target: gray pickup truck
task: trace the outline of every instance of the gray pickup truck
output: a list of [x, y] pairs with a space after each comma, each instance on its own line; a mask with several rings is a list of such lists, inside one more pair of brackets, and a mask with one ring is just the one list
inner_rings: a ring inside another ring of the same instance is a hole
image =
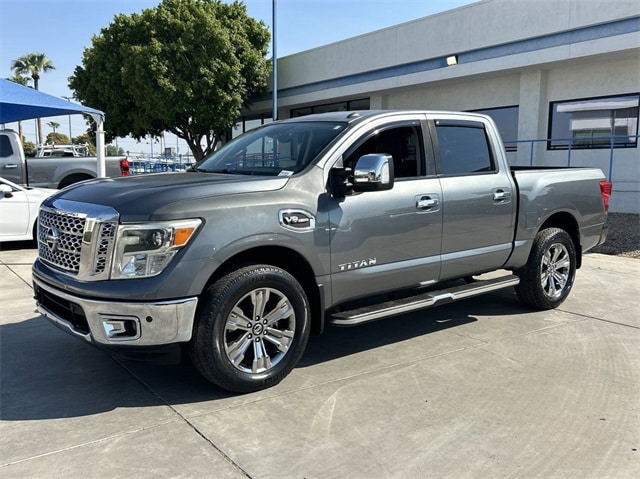
[[569, 294], [584, 253], [605, 241], [608, 200], [612, 187], [597, 168], [509, 168], [497, 129], [489, 117], [470, 113], [365, 111], [321, 114], [276, 122], [242, 135], [197, 164], [191, 172], [96, 180], [70, 187], [44, 202], [39, 215], [39, 256], [33, 267], [35, 297], [40, 312], [57, 326], [95, 345], [115, 351], [147, 351], [169, 346], [186, 348], [198, 372], [220, 387], [237, 392], [254, 391], [277, 384], [295, 367], [305, 348], [310, 332], [321, 332], [326, 324], [351, 326], [514, 286], [520, 300], [532, 308], [556, 308]]
[[[18, 185], [45, 188], [59, 189], [84, 180], [96, 178], [98, 169], [97, 158], [78, 154], [78, 149], [71, 146], [67, 148], [42, 147], [38, 149], [38, 158], [26, 158], [18, 133], [12, 130], [0, 130], [0, 176]], [[129, 165], [127, 157], [123, 156], [105, 158], [106, 177], [113, 177], [125, 176], [129, 175]]]

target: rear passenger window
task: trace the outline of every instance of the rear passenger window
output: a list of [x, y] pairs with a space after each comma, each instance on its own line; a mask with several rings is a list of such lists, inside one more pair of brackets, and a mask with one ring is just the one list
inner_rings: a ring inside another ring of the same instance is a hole
[[475, 124], [470, 122], [458, 125], [436, 123], [436, 129], [440, 154], [439, 173], [445, 175], [458, 175], [482, 173], [495, 171], [491, 152], [484, 128], [481, 123]]
[[12, 155], [13, 153], [13, 149], [8, 136], [4, 135], [0, 135], [0, 157], [8, 157]]

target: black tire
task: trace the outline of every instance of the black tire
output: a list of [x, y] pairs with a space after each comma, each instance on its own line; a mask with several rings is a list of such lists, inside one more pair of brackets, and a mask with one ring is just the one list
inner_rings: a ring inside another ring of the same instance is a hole
[[297, 364], [307, 344], [310, 328], [309, 304], [304, 290], [292, 275], [279, 268], [267, 265], [252, 265], [228, 274], [209, 287], [202, 297], [193, 337], [190, 343], [190, 356], [195, 367], [205, 378], [226, 390], [242, 393], [257, 391], [278, 384]]
[[77, 173], [79, 174], [73, 174], [63, 179], [58, 186], [59, 189], [62, 189], [66, 187], [81, 181], [89, 180], [95, 178], [86, 174]]
[[546, 310], [556, 308], [566, 299], [572, 288], [575, 277], [576, 267], [576, 250], [572, 239], [567, 232], [559, 228], [547, 228], [537, 234], [526, 266], [515, 273], [520, 277], [520, 284], [515, 288], [519, 300], [529, 306], [542, 310]]
[[34, 223], [32, 231], [32, 241], [33, 243], [37, 248], [38, 244], [38, 220], [37, 218], [34, 222]]

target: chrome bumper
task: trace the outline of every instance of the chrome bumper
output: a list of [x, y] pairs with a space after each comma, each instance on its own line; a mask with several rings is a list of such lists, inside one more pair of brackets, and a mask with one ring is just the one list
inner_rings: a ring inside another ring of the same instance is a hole
[[151, 303], [139, 302], [114, 302], [90, 300], [71, 295], [34, 278], [34, 287], [37, 309], [44, 317], [63, 330], [86, 341], [103, 345], [134, 346], [156, 346], [189, 341], [191, 338], [197, 303], [197, 297]]

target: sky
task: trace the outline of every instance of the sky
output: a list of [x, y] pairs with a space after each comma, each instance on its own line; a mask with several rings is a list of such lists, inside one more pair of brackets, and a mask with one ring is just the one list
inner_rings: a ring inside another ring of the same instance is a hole
[[[158, 5], [161, 0], [0, 0], [0, 77], [5, 78], [13, 76], [10, 62], [29, 53], [43, 53], [51, 59], [56, 69], [41, 74], [39, 90], [58, 97], [73, 97], [73, 92], [68, 89], [68, 78], [81, 63], [84, 49], [92, 46], [92, 37], [109, 25], [117, 14], [129, 15]], [[277, 57], [285, 56], [473, 3], [475, 0], [276, 0]], [[53, 120], [60, 124], [59, 132], [76, 136], [87, 129], [82, 115], [73, 115], [69, 117], [55, 117], [43, 119], [44, 136], [53, 130], [45, 124]], [[272, 0], [244, 0], [249, 16], [263, 21], [271, 31], [272, 21]], [[117, 145], [134, 154], [158, 153], [161, 146], [151, 144], [147, 141], [138, 142], [130, 138], [120, 138]], [[187, 144], [167, 133], [165, 146], [177, 148], [179, 153], [188, 153]], [[26, 120], [23, 124], [23, 131], [28, 141], [36, 142], [35, 121]], [[17, 129], [16, 124], [6, 124], [7, 128]]]

